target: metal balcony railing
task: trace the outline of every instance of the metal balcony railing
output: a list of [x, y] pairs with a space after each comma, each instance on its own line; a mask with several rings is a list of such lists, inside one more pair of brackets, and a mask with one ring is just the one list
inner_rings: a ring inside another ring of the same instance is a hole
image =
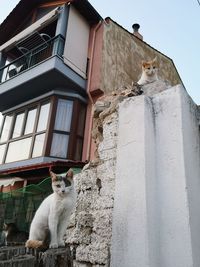
[[57, 55], [61, 57], [63, 55], [64, 47], [64, 42], [65, 42], [64, 38], [60, 35], [57, 36], [36, 47], [26, 53], [22, 56], [18, 58], [1, 68], [0, 69], [0, 83], [2, 83], [19, 74], [29, 69], [39, 63], [55, 55]]

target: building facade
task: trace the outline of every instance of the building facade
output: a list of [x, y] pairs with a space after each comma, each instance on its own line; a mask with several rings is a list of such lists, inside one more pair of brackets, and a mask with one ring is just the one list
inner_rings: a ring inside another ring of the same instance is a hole
[[32, 170], [30, 166], [46, 166], [52, 162], [67, 163], [71, 165], [85, 161], [82, 156], [86, 112], [88, 99], [87, 93], [88, 71], [90, 63], [91, 36], [94, 27], [102, 19], [88, 1], [30, 1], [22, 0], [0, 26], [1, 37], [0, 44], [0, 96], [1, 100], [0, 109], [4, 117], [1, 128], [0, 151], [0, 172], [9, 171], [18, 172], [19, 168]]

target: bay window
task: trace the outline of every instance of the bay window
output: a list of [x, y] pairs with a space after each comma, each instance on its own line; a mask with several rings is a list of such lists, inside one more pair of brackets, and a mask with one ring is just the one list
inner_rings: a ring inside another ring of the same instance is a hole
[[52, 96], [52, 97], [41, 102], [26, 107], [5, 115], [3, 121], [0, 133], [0, 164], [9, 163], [17, 161], [26, 160], [38, 157], [48, 157], [75, 160], [81, 160], [82, 153], [83, 139], [85, 120], [85, 114], [86, 108], [85, 104], [74, 98], [67, 98], [56, 96]]
[[38, 156], [42, 156], [42, 153], [44, 145], [44, 139], [47, 128], [47, 124], [49, 119], [49, 112], [50, 102], [39, 103], [32, 107], [28, 107], [19, 111], [14, 112], [11, 114], [5, 116], [1, 133], [0, 144], [0, 163], [9, 163], [17, 161], [24, 160], [34, 157]]

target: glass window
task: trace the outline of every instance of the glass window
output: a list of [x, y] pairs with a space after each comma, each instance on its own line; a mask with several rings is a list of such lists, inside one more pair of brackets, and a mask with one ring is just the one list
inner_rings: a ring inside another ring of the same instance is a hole
[[4, 125], [2, 130], [1, 139], [0, 137], [0, 142], [4, 142], [8, 140], [10, 129], [12, 121], [12, 116], [6, 116], [5, 118]]
[[42, 156], [43, 146], [44, 146], [45, 134], [40, 134], [36, 136], [35, 139], [34, 146], [33, 150], [32, 157], [35, 157]]
[[69, 137], [70, 136], [66, 135], [54, 133], [53, 135], [53, 139], [51, 149], [50, 155], [56, 157], [67, 158], [67, 153]]
[[15, 161], [23, 160], [28, 158], [29, 156], [30, 149], [32, 138], [33, 137], [29, 137], [29, 138], [22, 139], [14, 142], [11, 142], [8, 147], [8, 150], [6, 160], [5, 162], [7, 163]]
[[57, 111], [56, 116], [55, 125], [54, 129], [57, 130], [63, 131], [70, 132], [71, 122], [73, 106], [73, 101], [71, 101], [63, 99], [59, 99], [58, 102]]
[[27, 134], [33, 133], [35, 121], [37, 109], [31, 109], [33, 110], [29, 110], [28, 113], [26, 123], [24, 134], [26, 135]]
[[24, 113], [20, 113], [22, 114], [18, 114], [16, 117], [15, 124], [13, 132], [12, 138], [15, 138], [21, 136], [22, 128], [24, 120]]
[[50, 103], [49, 103], [42, 105], [40, 111], [39, 119], [37, 128], [37, 132], [43, 131], [46, 130], [47, 126], [49, 113], [50, 107]]
[[2, 164], [4, 156], [6, 145], [5, 143], [4, 145], [0, 145], [0, 164]]

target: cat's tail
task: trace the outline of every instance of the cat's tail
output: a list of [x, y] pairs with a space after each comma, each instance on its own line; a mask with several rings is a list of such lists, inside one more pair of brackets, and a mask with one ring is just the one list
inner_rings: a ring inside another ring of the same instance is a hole
[[49, 229], [45, 229], [45, 236], [44, 240], [33, 240], [31, 239], [27, 240], [25, 245], [27, 248], [42, 249], [47, 249], [49, 247], [50, 239], [50, 233]]
[[40, 248], [44, 248], [45, 246], [44, 242], [39, 240], [29, 240], [31, 239], [27, 240], [25, 246], [28, 248], [36, 248], [34, 249]]

